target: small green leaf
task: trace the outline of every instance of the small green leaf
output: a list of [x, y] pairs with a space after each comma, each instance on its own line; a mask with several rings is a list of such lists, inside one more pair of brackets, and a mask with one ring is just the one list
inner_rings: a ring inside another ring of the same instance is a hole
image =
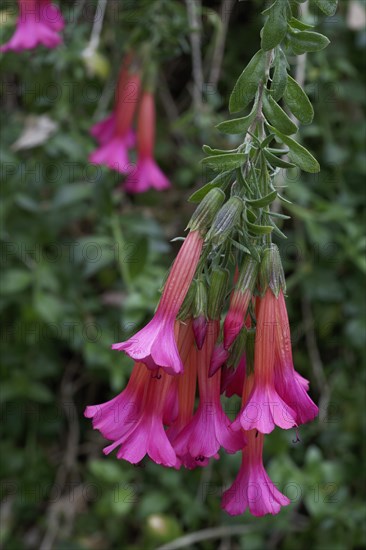
[[268, 149], [264, 149], [263, 152], [265, 157], [269, 163], [273, 166], [281, 168], [286, 168], [286, 169], [295, 167], [295, 165], [284, 160], [271, 153]]
[[283, 49], [278, 48], [277, 51], [274, 64], [274, 72], [270, 90], [273, 97], [278, 102], [282, 97], [286, 88], [287, 82], [287, 69], [288, 65], [286, 57], [282, 50]]
[[242, 165], [247, 159], [247, 155], [243, 153], [238, 153], [232, 154], [228, 154], [218, 155], [204, 158], [201, 162], [214, 170], [224, 170], [222, 171], [232, 170]]
[[212, 189], [218, 187], [225, 189], [230, 182], [233, 178], [233, 173], [230, 169], [230, 171], [223, 172], [215, 177], [214, 179], [206, 184], [191, 195], [188, 200], [193, 203], [199, 203], [207, 194]]
[[314, 173], [319, 172], [320, 168], [319, 164], [315, 158], [311, 154], [308, 150], [291, 138], [285, 135], [273, 127], [269, 125], [270, 130], [274, 132], [280, 139], [284, 144], [288, 146], [290, 150], [289, 153], [290, 160], [300, 168], [305, 171], [310, 173]]
[[259, 50], [252, 58], [239, 77], [230, 96], [229, 105], [229, 109], [231, 113], [240, 111], [244, 109], [254, 97], [258, 88], [258, 84], [264, 79], [265, 67], [265, 53], [263, 50]]
[[277, 0], [266, 12], [267, 18], [262, 33], [261, 46], [264, 51], [267, 51], [272, 49], [282, 42], [286, 34], [287, 30], [286, 3], [282, 0]]
[[245, 253], [250, 254], [250, 250], [243, 245], [233, 239], [230, 238], [230, 240], [233, 245], [234, 246], [240, 250]]
[[222, 122], [217, 125], [216, 128], [223, 133], [228, 134], [245, 134], [254, 120], [256, 114], [254, 109], [250, 114], [244, 117], [234, 119]]
[[249, 205], [255, 208], [262, 208], [269, 205], [270, 204], [275, 200], [277, 196], [277, 191], [273, 191], [263, 197], [259, 198], [260, 199], [248, 200], [246, 201]]
[[290, 216], [276, 212], [268, 212], [268, 215], [271, 217], [273, 217], [285, 220], [291, 219], [291, 216]]
[[309, 99], [307, 95], [297, 82], [290, 76], [288, 74], [287, 86], [284, 95], [284, 99], [289, 108], [296, 118], [304, 124], [309, 124], [312, 122], [314, 114], [313, 108]]
[[315, 3], [321, 10], [324, 13], [328, 16], [332, 16], [336, 13], [338, 2], [338, 0], [313, 0]]
[[319, 33], [314, 32], [310, 31], [301, 31], [297, 32], [292, 32], [289, 35], [289, 41], [293, 51], [297, 55], [309, 52], [313, 52], [321, 50], [328, 46], [330, 42], [327, 37]]
[[247, 222], [247, 226], [251, 233], [258, 235], [264, 235], [269, 234], [273, 231], [273, 227], [272, 226], [262, 225], [258, 225]]
[[268, 220], [272, 227], [274, 233], [280, 237], [280, 238], [287, 239], [287, 237], [277, 226], [272, 220], [268, 218]]
[[287, 135], [293, 134], [297, 132], [297, 127], [296, 125], [276, 102], [266, 89], [263, 95], [263, 110], [266, 117], [270, 122], [282, 132]]

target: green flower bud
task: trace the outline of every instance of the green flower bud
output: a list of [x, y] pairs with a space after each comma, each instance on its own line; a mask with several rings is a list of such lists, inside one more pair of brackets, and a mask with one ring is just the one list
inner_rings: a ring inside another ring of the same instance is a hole
[[193, 309], [193, 317], [196, 318], [202, 315], [207, 318], [207, 286], [203, 278], [202, 277], [197, 281]]
[[247, 377], [254, 372], [254, 361], [255, 341], [256, 329], [252, 328], [247, 330], [246, 341], [245, 345], [246, 361], [246, 365]]
[[215, 188], [210, 191], [206, 195], [196, 209], [189, 222], [186, 229], [193, 231], [199, 230], [203, 234], [207, 231], [225, 199], [225, 194], [220, 188]]
[[285, 292], [286, 289], [285, 278], [279, 251], [277, 246], [272, 243], [270, 247], [265, 249], [263, 253], [259, 273], [261, 291], [263, 295], [269, 287], [277, 298], [281, 289]]
[[240, 361], [245, 351], [247, 336], [247, 330], [244, 326], [243, 328], [239, 333], [231, 347], [230, 352], [230, 356], [227, 362], [227, 366], [236, 368]]
[[243, 209], [243, 201], [238, 197], [234, 196], [229, 199], [221, 208], [216, 215], [206, 239], [212, 241], [218, 245], [224, 242], [233, 230], [240, 220]]
[[194, 300], [196, 292], [197, 281], [193, 281], [189, 288], [179, 312], [177, 318], [178, 320], [185, 321], [187, 318], [192, 317]]
[[219, 319], [220, 318], [227, 292], [228, 283], [229, 277], [229, 273], [227, 269], [220, 268], [216, 268], [213, 272], [211, 278], [209, 287], [208, 298], [208, 306], [207, 310], [208, 318], [212, 320]]

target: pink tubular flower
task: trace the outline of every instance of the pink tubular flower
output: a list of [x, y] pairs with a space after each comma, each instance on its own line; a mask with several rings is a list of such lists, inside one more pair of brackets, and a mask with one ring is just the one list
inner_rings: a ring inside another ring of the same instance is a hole
[[230, 421], [223, 411], [220, 399], [220, 371], [209, 379], [208, 371], [211, 355], [219, 330], [219, 321], [209, 321], [207, 335], [202, 350], [196, 352], [200, 400], [198, 408], [194, 415], [174, 440], [174, 447], [178, 457], [185, 457], [188, 453], [194, 460], [204, 460], [217, 454], [221, 446], [225, 448], [227, 452], [234, 453], [243, 447], [245, 439], [242, 433], [233, 431], [230, 426]]
[[[118, 447], [117, 458], [126, 460], [134, 464], [140, 462], [146, 454], [155, 462], [167, 466], [175, 466], [177, 459], [174, 451], [166, 435], [163, 424], [164, 409], [166, 405], [169, 389], [173, 379], [164, 373], [154, 378], [146, 369], [142, 369], [135, 365], [134, 372], [125, 391], [110, 402], [99, 406], [87, 407], [85, 416], [93, 418], [93, 427], [100, 430], [105, 437], [114, 442], [104, 449], [104, 453], [108, 454]], [[130, 398], [132, 398], [134, 413], [132, 422], [128, 423], [124, 410], [130, 408]], [[130, 382], [132, 387], [128, 393]]]
[[[196, 392], [197, 372], [197, 351], [194, 345], [193, 341], [192, 320], [190, 319], [185, 323], [180, 323], [178, 343], [179, 351], [183, 362], [185, 366], [184, 374], [177, 379], [178, 385], [178, 397], [179, 411], [176, 420], [167, 431], [168, 437], [174, 448], [174, 443], [181, 430], [186, 426], [193, 416], [193, 412]], [[188, 453], [179, 457], [176, 466], [177, 470], [182, 465], [189, 469], [193, 469], [199, 466], [204, 466], [208, 464], [208, 459], [200, 460], [196, 460]]]
[[10, 40], [0, 48], [0, 52], [6, 52], [10, 50], [17, 52], [28, 49], [32, 49], [41, 44], [48, 48], [53, 48], [59, 45], [63, 41], [58, 33], [64, 26], [64, 21], [58, 8], [48, 0], [18, 0], [19, 8], [19, 15], [17, 21], [17, 26], [15, 32]]
[[108, 117], [92, 127], [91, 131], [93, 136], [99, 141], [100, 145], [89, 157], [89, 161], [94, 164], [106, 165], [109, 168], [121, 173], [127, 173], [130, 167], [128, 155], [128, 150], [134, 143], [134, 135], [131, 127], [139, 95], [141, 79], [139, 70], [132, 71], [132, 68], [126, 68], [126, 61], [121, 70], [117, 91], [115, 110], [114, 114]]
[[146, 454], [155, 462], [167, 466], [175, 466], [177, 459], [176, 455], [167, 437], [163, 424], [163, 420], [164, 408], [169, 388], [173, 380], [169, 375], [163, 373], [157, 377], [150, 376], [146, 387], [143, 405], [138, 421], [132, 426], [130, 430], [112, 444], [104, 449], [104, 453], [108, 454], [118, 447], [117, 458], [126, 460], [134, 464], [140, 462]]
[[175, 320], [192, 281], [200, 256], [203, 244], [203, 239], [199, 231], [191, 231], [185, 240], [174, 262], [164, 288], [162, 296], [153, 319], [141, 330], [126, 342], [114, 344], [112, 348], [120, 351], [124, 351], [136, 361], [144, 362], [147, 367], [153, 369], [161, 367], [169, 374], [178, 374], [183, 372], [183, 364], [179, 354], [174, 333], [174, 326]]
[[248, 430], [255, 429], [262, 433], [270, 433], [276, 425], [284, 429], [289, 429], [297, 425], [296, 414], [279, 395], [275, 386], [275, 359], [276, 325], [277, 321], [276, 310], [277, 300], [269, 287], [260, 302], [258, 310], [255, 346], [254, 373], [254, 386], [250, 396], [239, 415], [233, 424], [233, 428]]
[[158, 166], [153, 158], [155, 135], [155, 108], [154, 97], [152, 93], [148, 91], [144, 91], [140, 104], [138, 116], [137, 139], [138, 159], [136, 168], [131, 171], [128, 176], [125, 185], [126, 190], [131, 193], [139, 193], [147, 191], [150, 187], [159, 190], [170, 188], [170, 183]]
[[297, 424], [303, 424], [313, 420], [318, 414], [318, 408], [307, 394], [308, 386], [308, 381], [295, 371], [293, 364], [291, 345], [290, 330], [286, 306], [282, 290], [281, 290], [278, 297], [276, 305], [276, 334], [275, 332], [276, 344], [275, 379], [276, 389], [280, 397], [295, 411]]
[[262, 456], [264, 439], [264, 435], [253, 430], [245, 432], [248, 444], [243, 450], [241, 467], [237, 476], [232, 486], [224, 492], [222, 499], [222, 508], [231, 515], [236, 515], [244, 513], [248, 507], [251, 514], [255, 516], [262, 516], [268, 514], [278, 514], [282, 506], [286, 506], [290, 504], [290, 500], [279, 491], [269, 477], [264, 468]]
[[[269, 477], [264, 469], [262, 455], [263, 451], [264, 435], [254, 430], [244, 431], [247, 442], [247, 446], [242, 450], [242, 463], [238, 474], [232, 486], [223, 493], [222, 502], [222, 508], [232, 515], [242, 514], [249, 508], [250, 513], [256, 516], [262, 516], [266, 514], [276, 514], [280, 511], [281, 507], [289, 504], [290, 502], [288, 498], [281, 494]], [[242, 401], [244, 407], [252, 391], [254, 382], [254, 375], [245, 376], [243, 387]]]
[[92, 419], [93, 428], [99, 430], [105, 438], [113, 441], [121, 438], [124, 433], [126, 433], [137, 423], [146, 386], [151, 375], [137, 363], [134, 366], [130, 379], [124, 391], [111, 400], [100, 405], [92, 405], [85, 408], [84, 416]]

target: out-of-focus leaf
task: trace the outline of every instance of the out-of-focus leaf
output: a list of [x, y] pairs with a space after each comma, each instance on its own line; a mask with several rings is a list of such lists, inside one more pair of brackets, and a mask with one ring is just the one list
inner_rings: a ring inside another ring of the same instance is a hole
[[0, 286], [0, 290], [1, 294], [5, 295], [10, 294], [21, 292], [27, 288], [32, 282], [32, 274], [30, 271], [19, 269], [9, 269], [2, 274]]

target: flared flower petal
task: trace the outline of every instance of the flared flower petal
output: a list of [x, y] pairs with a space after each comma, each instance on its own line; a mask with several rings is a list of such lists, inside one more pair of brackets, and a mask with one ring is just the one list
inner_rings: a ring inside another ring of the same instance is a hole
[[276, 425], [284, 429], [289, 429], [297, 425], [296, 418], [296, 414], [280, 397], [273, 387], [267, 386], [261, 386], [257, 385], [252, 392], [248, 402], [243, 408], [237, 418], [233, 423], [232, 427], [236, 430], [242, 429], [247, 430], [255, 429], [264, 434], [272, 432]]
[[238, 515], [243, 513], [248, 509], [253, 516], [262, 516], [268, 514], [278, 514], [282, 506], [286, 506], [290, 504], [290, 500], [279, 491], [266, 472], [262, 460], [263, 443], [264, 437], [262, 434], [257, 434], [253, 432], [247, 432], [248, 445], [243, 450], [243, 455], [241, 467], [237, 476], [232, 486], [223, 493], [222, 502], [222, 508], [231, 515]]
[[52, 5], [44, 5], [38, 0], [19, 0], [19, 12], [16, 29], [12, 37], [7, 43], [0, 47], [0, 52], [6, 52], [11, 50], [18, 52], [24, 50], [33, 49], [39, 45], [43, 45], [48, 48], [54, 48], [60, 44], [62, 39], [57, 32], [63, 28], [63, 19], [57, 7]]
[[211, 355], [219, 330], [219, 321], [210, 321], [208, 325], [207, 335], [202, 350], [197, 350], [196, 355], [200, 395], [200, 402], [197, 410], [191, 419], [174, 440], [174, 447], [179, 458], [183, 457], [188, 453], [195, 459], [212, 457], [216, 455], [221, 447], [231, 454], [243, 448], [245, 441], [245, 436], [240, 432], [235, 432], [231, 427], [231, 422], [224, 412], [220, 400], [220, 372], [209, 378], [208, 373]]
[[130, 172], [124, 185], [127, 192], [132, 193], [139, 193], [146, 192], [148, 189], [153, 188], [160, 191], [168, 188], [171, 186], [170, 182], [158, 166], [153, 158], [147, 157], [138, 159], [137, 165]]
[[98, 405], [93, 405], [86, 407], [84, 414], [85, 418], [92, 418], [93, 428], [99, 430], [105, 439], [115, 440], [128, 431], [138, 422], [143, 400], [144, 392], [150, 376], [149, 372], [142, 368], [140, 364], [135, 364], [134, 368], [126, 388], [117, 396], [108, 402]]
[[109, 141], [101, 142], [101, 144], [89, 157], [89, 161], [94, 164], [104, 165], [111, 169], [121, 173], [127, 173], [130, 168], [128, 153], [129, 136], [127, 134], [123, 136], [114, 135]]
[[111, 349], [123, 351], [136, 361], [141, 361], [150, 369], [162, 368], [169, 374], [178, 374], [183, 372], [183, 363], [179, 353], [174, 332], [174, 325], [176, 317], [191, 284], [200, 256], [203, 244], [203, 240], [198, 231], [191, 231], [185, 240], [172, 267], [164, 288], [163, 293], [156, 312], [152, 320], [135, 335], [125, 342], [114, 344]]

